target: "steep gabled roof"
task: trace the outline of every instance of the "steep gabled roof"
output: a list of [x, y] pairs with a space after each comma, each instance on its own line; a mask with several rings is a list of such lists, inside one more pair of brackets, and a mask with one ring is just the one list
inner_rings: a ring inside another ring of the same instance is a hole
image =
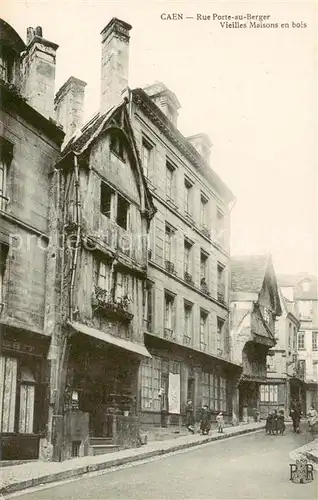
[[[292, 275], [278, 275], [277, 279], [281, 287], [292, 287], [294, 290], [294, 300], [318, 300], [318, 291], [317, 276], [303, 272]], [[308, 290], [304, 290], [302, 286], [302, 282], [308, 282], [309, 286]]]
[[83, 126], [79, 133], [75, 134], [70, 140], [62, 152], [62, 156], [59, 162], [60, 164], [70, 154], [81, 155], [91, 147], [102, 133], [108, 128], [114, 126], [119, 127], [114, 118], [120, 116], [119, 120], [121, 123], [120, 127], [123, 128], [126, 126], [127, 130], [127, 136], [132, 150], [134, 161], [138, 166], [141, 182], [143, 186], [143, 191], [145, 195], [145, 201], [148, 212], [148, 216], [152, 218], [156, 211], [152, 196], [145, 179], [141, 162], [132, 126], [126, 108], [127, 101], [125, 100], [117, 106], [114, 106], [103, 115], [97, 113], [87, 124]]
[[267, 267], [270, 259], [270, 255], [255, 255], [251, 256], [237, 256], [232, 258], [231, 263], [231, 290], [234, 292], [242, 292], [259, 293], [262, 287]]

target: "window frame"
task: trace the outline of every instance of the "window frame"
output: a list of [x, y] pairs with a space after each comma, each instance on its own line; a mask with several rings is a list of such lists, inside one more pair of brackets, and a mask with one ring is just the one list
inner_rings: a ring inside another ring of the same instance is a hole
[[318, 331], [312, 331], [312, 351], [318, 351]]
[[305, 350], [305, 332], [301, 331], [298, 332], [297, 345], [297, 349], [300, 350]]
[[192, 193], [192, 189], [194, 185], [194, 182], [190, 180], [186, 175], [184, 178], [184, 210], [186, 214], [192, 216], [193, 214], [193, 206]]
[[163, 317], [164, 323], [164, 328], [173, 332], [175, 331], [175, 318], [176, 296], [172, 293], [165, 289], [164, 294], [164, 313]]
[[[207, 218], [207, 211], [209, 200], [209, 199], [202, 191], [200, 194], [200, 224], [202, 228], [207, 229], [208, 229]], [[203, 215], [202, 217], [202, 213], [203, 211]]]
[[[146, 178], [149, 179], [150, 175], [149, 176], [150, 170], [151, 169], [152, 171], [152, 164], [154, 147], [150, 142], [145, 136], [142, 137], [141, 150], [142, 154], [141, 157], [142, 161], [141, 161], [143, 169], [143, 172]], [[145, 168], [145, 161], [144, 163], [145, 155], [145, 150], [147, 150], [147, 165]]]
[[[167, 196], [169, 200], [174, 201], [175, 187], [175, 183], [176, 167], [172, 164], [170, 160], [166, 159], [166, 196]], [[168, 175], [168, 171], [169, 173], [171, 175]], [[170, 182], [167, 181], [170, 180]]]

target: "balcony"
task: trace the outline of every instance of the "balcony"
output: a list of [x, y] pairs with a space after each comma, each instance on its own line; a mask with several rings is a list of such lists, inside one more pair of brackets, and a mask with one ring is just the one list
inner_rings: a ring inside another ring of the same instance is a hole
[[200, 349], [201, 351], [206, 352], [207, 348], [207, 344], [203, 342], [200, 342]]
[[210, 292], [205, 278], [202, 278], [200, 284], [200, 286], [201, 292], [208, 296], [210, 296]]
[[134, 315], [128, 309], [131, 299], [126, 295], [115, 300], [113, 298], [109, 292], [99, 287], [95, 286], [94, 294], [91, 301], [93, 309], [93, 315], [97, 312], [106, 316], [106, 317], [110, 318], [124, 322], [129, 322], [133, 319]]
[[201, 229], [200, 227], [201, 232], [206, 238], [211, 239], [211, 235], [210, 231], [207, 227], [203, 226], [201, 226]]
[[183, 336], [183, 345], [190, 346], [191, 344], [191, 340], [192, 340], [190, 336], [184, 335]]
[[225, 302], [225, 287], [224, 283], [219, 283], [217, 287], [217, 300], [222, 303], [224, 304]]
[[175, 275], [177, 274], [175, 268], [174, 264], [170, 261], [169, 260], [165, 260], [165, 268], [168, 273]]
[[164, 330], [163, 337], [168, 340], [175, 340], [175, 338], [174, 331], [172, 329], [168, 328], [164, 328]]
[[189, 284], [193, 286], [194, 286], [194, 282], [192, 276], [189, 272], [185, 271], [184, 274], [184, 281]]

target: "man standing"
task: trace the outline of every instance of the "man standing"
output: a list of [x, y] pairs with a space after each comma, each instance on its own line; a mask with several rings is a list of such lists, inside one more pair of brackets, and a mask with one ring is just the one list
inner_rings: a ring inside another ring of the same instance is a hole
[[299, 427], [300, 423], [301, 413], [301, 408], [300, 404], [297, 400], [293, 399], [291, 403], [290, 410], [290, 417], [292, 418], [293, 426], [293, 432], [295, 433], [299, 433], [300, 431]]
[[194, 426], [195, 422], [194, 411], [193, 405], [191, 400], [190, 399], [187, 403], [186, 410], [186, 426], [189, 431], [193, 434], [194, 434]]

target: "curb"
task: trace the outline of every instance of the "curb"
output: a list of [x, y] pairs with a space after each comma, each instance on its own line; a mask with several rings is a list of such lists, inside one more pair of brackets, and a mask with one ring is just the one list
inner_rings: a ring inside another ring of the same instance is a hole
[[158, 449], [146, 452], [141, 451], [140, 453], [126, 457], [116, 458], [102, 462], [89, 465], [81, 466], [71, 469], [54, 473], [48, 474], [31, 479], [12, 483], [0, 488], [0, 494], [2, 495], [14, 493], [23, 490], [68, 479], [72, 479], [83, 476], [89, 473], [104, 470], [123, 465], [159, 456], [208, 443], [215, 441], [221, 440], [236, 436], [259, 431], [265, 429], [265, 425], [254, 429], [243, 429], [213, 436], [207, 437], [199, 441], [195, 441]]

